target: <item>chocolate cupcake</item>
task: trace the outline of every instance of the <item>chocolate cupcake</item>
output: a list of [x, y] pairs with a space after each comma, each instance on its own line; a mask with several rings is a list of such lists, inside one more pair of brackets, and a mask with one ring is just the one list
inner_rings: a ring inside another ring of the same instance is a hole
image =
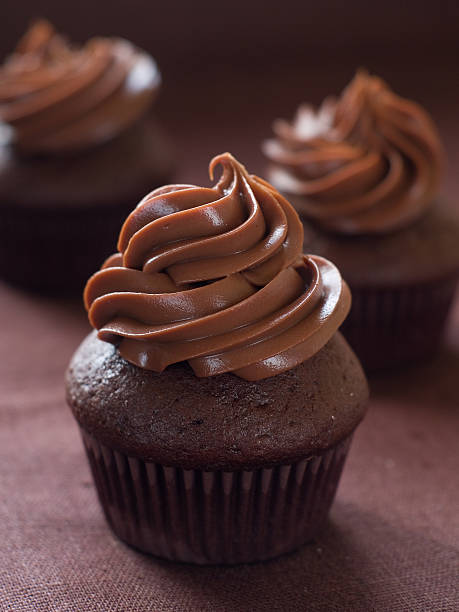
[[168, 559], [202, 564], [247, 562], [267, 559], [291, 550], [314, 537], [327, 516], [354, 430], [364, 415], [368, 389], [358, 360], [338, 330], [350, 307], [350, 293], [334, 265], [320, 257], [302, 255], [303, 229], [293, 207], [267, 183], [251, 174], [228, 153], [213, 159], [209, 174], [221, 163], [224, 173], [213, 188], [174, 184], [149, 193], [128, 217], [121, 231], [117, 253], [87, 282], [85, 302], [94, 331], [83, 342], [74, 355], [67, 373], [67, 399], [80, 428], [103, 510], [112, 529], [121, 539], [140, 550]]
[[316, 113], [311, 107], [301, 106], [292, 124], [279, 120], [274, 125], [276, 138], [265, 142], [263, 149], [271, 163], [268, 172], [269, 179], [293, 204], [303, 217], [305, 228], [305, 249], [331, 259], [338, 265], [353, 294], [353, 308], [343, 327], [343, 332], [368, 370], [411, 363], [431, 356], [439, 344], [459, 276], [459, 223], [457, 215], [438, 196], [444, 165], [444, 152], [432, 120], [419, 105], [398, 96], [380, 79], [360, 71], [338, 100], [327, 99]]
[[82, 289], [87, 278], [114, 249], [113, 237], [119, 229], [127, 213], [144, 193], [164, 181], [169, 171], [170, 162], [164, 138], [153, 120], [144, 118], [159, 89], [161, 78], [154, 59], [122, 38], [93, 38], [81, 47], [70, 46], [46, 21], [37, 21], [26, 33], [13, 53], [0, 68], [0, 119], [3, 123], [0, 159], [0, 275], [13, 283], [43, 292]]

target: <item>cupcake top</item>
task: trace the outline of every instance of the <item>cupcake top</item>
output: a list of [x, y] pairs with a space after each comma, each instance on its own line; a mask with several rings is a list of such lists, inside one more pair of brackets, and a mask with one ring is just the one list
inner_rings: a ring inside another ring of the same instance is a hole
[[263, 150], [270, 161], [269, 178], [278, 189], [291, 195], [300, 212], [327, 230], [345, 234], [383, 234], [407, 226], [422, 215], [436, 197], [443, 172], [444, 158], [443, 149], [433, 122], [424, 109], [416, 103], [396, 95], [382, 79], [360, 70], [338, 99], [327, 98], [316, 112], [311, 106], [301, 105], [292, 123], [277, 119], [274, 125], [275, 138], [264, 143]]
[[334, 265], [321, 257], [302, 255], [303, 229], [295, 210], [271, 185], [246, 171], [229, 153], [214, 157], [210, 164], [211, 179], [216, 165], [224, 167], [221, 179], [211, 188], [188, 185], [167, 185], [148, 194], [124, 222], [118, 241], [119, 252], [111, 256], [87, 284], [84, 297], [90, 320], [100, 339], [117, 345], [121, 356], [139, 367], [160, 372], [170, 364], [188, 361], [197, 376], [209, 376], [229, 372], [248, 380], [260, 380], [292, 368], [313, 356], [330, 340], [346, 316], [350, 306], [350, 293]]
[[154, 60], [147, 54], [121, 38], [93, 38], [80, 47], [69, 45], [47, 21], [41, 20], [34, 23], [20, 41], [12, 54], [0, 68], [0, 120], [12, 128], [13, 142], [18, 149], [27, 153], [49, 154], [78, 151], [107, 141], [118, 135], [145, 113], [157, 92], [160, 84], [160, 74]]

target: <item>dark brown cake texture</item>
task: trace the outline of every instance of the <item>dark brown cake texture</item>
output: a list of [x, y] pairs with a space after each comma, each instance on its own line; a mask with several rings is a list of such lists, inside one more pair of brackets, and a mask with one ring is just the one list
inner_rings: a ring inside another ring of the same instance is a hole
[[316, 252], [333, 261], [339, 262], [340, 270], [352, 289], [353, 303], [350, 313], [342, 327], [342, 331], [356, 352], [365, 368], [370, 371], [374, 371], [417, 363], [433, 356], [441, 343], [451, 305], [455, 295], [459, 273], [459, 220], [457, 214], [444, 202], [439, 201], [417, 222], [405, 229], [383, 236], [363, 236], [353, 237], [333, 235], [309, 224], [305, 224], [304, 249]]
[[268, 177], [283, 192], [302, 215], [305, 229], [304, 249], [321, 255], [335, 262], [352, 290], [353, 306], [342, 330], [367, 370], [403, 366], [431, 357], [440, 343], [459, 276], [459, 216], [452, 206], [437, 196], [442, 176], [444, 153], [434, 125], [425, 111], [415, 103], [398, 97], [378, 78], [360, 71], [337, 101], [328, 99], [317, 112], [308, 107], [301, 107], [293, 124], [280, 121], [275, 124], [277, 138], [265, 143], [264, 150], [271, 162]]
[[[171, 171], [171, 152], [167, 139], [156, 122], [145, 114], [159, 87], [160, 76], [153, 62], [149, 69], [150, 77], [136, 90], [129, 91], [127, 83], [149, 57], [120, 39], [98, 39], [79, 49], [69, 47], [47, 22], [39, 21], [31, 27], [11, 57], [0, 69], [0, 119], [12, 128], [0, 145], [0, 276], [11, 283], [40, 292], [70, 292], [81, 291], [87, 278], [115, 247], [114, 240], [126, 215], [145, 192], [167, 180]], [[76, 79], [84, 77], [84, 67], [78, 77], [80, 57], [85, 58], [86, 66], [105, 60], [105, 69], [83, 85]], [[55, 82], [35, 92], [28, 79], [45, 79], [56, 72]], [[62, 75], [75, 84], [75, 92], [56, 94], [65, 84]]]
[[119, 231], [126, 216], [142, 195], [153, 186], [164, 183], [171, 171], [169, 145], [161, 129], [150, 119], [143, 119], [115, 139], [76, 156], [23, 158], [14, 153], [9, 146], [0, 151], [0, 276], [13, 284], [39, 292], [54, 293], [81, 292], [87, 279], [97, 265], [101, 265], [116, 245], [114, 237]]
[[84, 300], [95, 330], [82, 343], [72, 358], [67, 374], [67, 400], [78, 422], [103, 511], [115, 534], [135, 548], [167, 559], [202, 564], [262, 561], [291, 550], [312, 539], [328, 516], [354, 430], [364, 416], [368, 395], [367, 382], [357, 358], [337, 329], [349, 310], [350, 294], [334, 265], [324, 259], [301, 255], [302, 226], [291, 205], [267, 183], [252, 175], [228, 153], [213, 159], [210, 170], [220, 163], [223, 167], [222, 179], [211, 189], [185, 185], [166, 186], [150, 193], [125, 221], [118, 243], [119, 249], [87, 283]]
[[195, 563], [239, 563], [270, 558], [296, 548], [316, 535], [325, 521], [335, 494], [353, 432], [365, 413], [368, 396], [366, 382], [359, 362], [339, 333], [315, 356], [293, 369], [260, 381], [246, 381], [230, 373], [198, 379], [186, 363], [174, 364], [161, 373], [141, 369], [125, 361], [113, 346], [98, 340], [94, 331], [75, 353], [67, 374], [67, 399], [78, 422], [106, 518], [119, 537], [136, 548], [165, 558]]
[[134, 366], [122, 358], [115, 347], [98, 339], [93, 331], [83, 342], [71, 361], [67, 375], [67, 397], [75, 417], [84, 430], [103, 444], [126, 455], [165, 465], [190, 469], [234, 471], [240, 469], [252, 469], [296, 462], [306, 456], [319, 455], [349, 436], [363, 416], [367, 397], [367, 390], [359, 363], [341, 335], [337, 333], [321, 351], [295, 368], [259, 381], [247, 381], [230, 373], [198, 379], [187, 363], [176, 363], [160, 373]]

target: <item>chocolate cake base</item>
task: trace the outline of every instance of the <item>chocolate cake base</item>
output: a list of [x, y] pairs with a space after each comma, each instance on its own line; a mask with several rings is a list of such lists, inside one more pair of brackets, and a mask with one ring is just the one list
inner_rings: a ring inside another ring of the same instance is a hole
[[314, 253], [329, 259], [338, 267], [351, 289], [353, 302], [350, 314], [342, 327], [342, 332], [356, 352], [367, 372], [407, 365], [431, 358], [440, 344], [459, 276], [459, 216], [444, 202], [437, 202], [424, 217], [409, 227], [392, 234], [381, 236], [337, 236], [324, 231], [304, 220], [304, 251]]
[[371, 372], [423, 362], [433, 357], [440, 345], [444, 334], [448, 315], [455, 295], [457, 284], [457, 274], [430, 283], [418, 284], [404, 288], [370, 289], [354, 289], [351, 312], [341, 328], [344, 335], [358, 356], [367, 372]]
[[115, 239], [127, 215], [149, 191], [169, 180], [172, 168], [171, 157], [167, 142], [158, 127], [149, 120], [143, 120], [113, 141], [74, 156], [22, 158], [9, 147], [3, 146], [0, 150], [0, 277], [13, 284], [42, 293], [72, 293], [81, 292], [88, 277], [96, 271], [107, 257], [116, 250]]
[[93, 331], [73, 356], [67, 375], [67, 400], [80, 427], [100, 501], [110, 526], [122, 540], [145, 552], [173, 560], [197, 563], [237, 563], [264, 560], [294, 549], [313, 537], [326, 518], [333, 499], [353, 432], [364, 415], [368, 394], [367, 384], [358, 360], [339, 332], [312, 358], [293, 369], [260, 381], [249, 382], [230, 374], [198, 379], [186, 363], [176, 364], [159, 373], [141, 369], [125, 361], [113, 346], [100, 341]]

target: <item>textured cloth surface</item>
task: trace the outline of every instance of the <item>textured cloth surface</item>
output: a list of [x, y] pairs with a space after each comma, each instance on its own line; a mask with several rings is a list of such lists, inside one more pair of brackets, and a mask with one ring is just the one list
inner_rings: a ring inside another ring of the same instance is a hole
[[0, 610], [19, 612], [134, 611], [177, 612], [302, 611], [439, 610], [452, 612], [459, 609], [457, 578], [459, 570], [459, 506], [457, 433], [459, 429], [459, 303], [451, 322], [447, 346], [433, 363], [394, 377], [387, 376], [372, 380], [373, 396], [368, 416], [357, 432], [327, 527], [317, 541], [288, 556], [263, 564], [226, 568], [201, 568], [158, 561], [129, 549], [113, 536], [101, 514], [77, 430], [64, 399], [62, 377], [70, 355], [88, 328], [80, 305], [35, 298], [2, 285], [0, 291], [2, 316], [0, 420]]

